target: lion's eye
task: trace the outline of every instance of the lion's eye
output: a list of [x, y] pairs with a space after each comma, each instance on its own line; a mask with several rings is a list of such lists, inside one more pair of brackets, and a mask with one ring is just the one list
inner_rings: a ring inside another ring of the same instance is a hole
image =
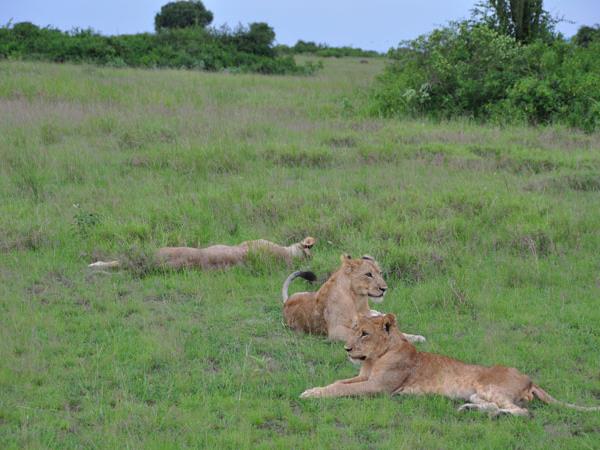
[[369, 335], [366, 331], [362, 331], [361, 337], [364, 337]]
[[369, 272], [365, 274], [367, 277], [372, 278], [373, 276], [371, 272]]

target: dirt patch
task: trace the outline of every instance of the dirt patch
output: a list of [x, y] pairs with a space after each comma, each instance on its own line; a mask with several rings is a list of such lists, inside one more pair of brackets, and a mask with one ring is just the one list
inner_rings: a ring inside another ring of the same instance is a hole
[[370, 149], [360, 148], [359, 153], [360, 157], [363, 163], [367, 164], [390, 163], [395, 163], [400, 160], [405, 158], [405, 153], [400, 149], [392, 148]]
[[563, 191], [570, 190], [582, 192], [600, 192], [600, 175], [597, 173], [583, 173], [581, 174], [574, 174], [548, 178], [533, 181], [525, 186], [525, 190], [530, 191], [543, 191], [548, 190]]
[[423, 281], [427, 278], [440, 274], [445, 273], [446, 269], [446, 261], [444, 256], [436, 252], [430, 252], [417, 255], [407, 254], [399, 255], [394, 258], [385, 261], [384, 265], [387, 269], [385, 276], [395, 277], [403, 281], [408, 284], [415, 284]]
[[563, 424], [547, 424], [543, 426], [547, 435], [553, 438], [571, 437], [571, 433], [569, 430], [567, 425]]
[[550, 236], [546, 233], [542, 231], [535, 232], [516, 237], [509, 243], [509, 246], [513, 252], [521, 256], [545, 257], [556, 252], [556, 245]]
[[538, 174], [553, 171], [565, 165], [559, 162], [541, 158], [537, 159], [521, 157], [514, 157], [502, 152], [500, 148], [492, 147], [473, 146], [468, 149], [474, 154], [485, 160], [487, 160], [491, 167], [497, 170], [502, 170], [514, 173], [529, 173]]
[[3, 233], [0, 234], [0, 253], [7, 253], [13, 251], [36, 251], [49, 245], [50, 240], [47, 235], [38, 230], [28, 230], [19, 233], [15, 233], [11, 236]]
[[356, 122], [350, 125], [350, 128], [355, 131], [366, 132], [374, 133], [380, 130], [383, 126], [381, 122], [377, 122], [373, 121], [365, 120], [366, 121]]
[[256, 428], [264, 430], [268, 430], [273, 431], [279, 434], [286, 434], [288, 430], [287, 422], [281, 419], [268, 419], [261, 423], [256, 426]]
[[339, 137], [335, 138], [331, 138], [324, 141], [324, 144], [329, 146], [333, 148], [349, 148], [356, 147], [357, 143], [353, 137]]
[[216, 359], [209, 357], [204, 360], [205, 367], [204, 371], [208, 373], [215, 374], [216, 374], [220, 373], [222, 369], [221, 368], [218, 361]]
[[78, 399], [72, 399], [67, 402], [64, 406], [65, 411], [73, 413], [76, 413], [82, 410], [81, 401]]
[[333, 165], [334, 159], [332, 155], [327, 151], [307, 151], [303, 150], [279, 152], [269, 150], [264, 153], [265, 159], [274, 163], [277, 165], [287, 167], [300, 167], [319, 168], [330, 167]]

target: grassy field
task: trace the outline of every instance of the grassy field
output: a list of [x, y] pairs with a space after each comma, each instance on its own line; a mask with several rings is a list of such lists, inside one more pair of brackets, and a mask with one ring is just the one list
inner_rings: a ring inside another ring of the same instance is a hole
[[[261, 238], [289, 244], [309, 234], [319, 238], [312, 261], [297, 266], [312, 269], [323, 279], [338, 266], [340, 253], [373, 255], [381, 262], [390, 290], [379, 310], [396, 313], [402, 330], [429, 338], [420, 348], [483, 364], [497, 363], [518, 367], [560, 400], [587, 405], [600, 405], [600, 137], [558, 128], [493, 128], [464, 122], [436, 123], [365, 118], [360, 92], [382, 68], [382, 60], [328, 59], [319, 75], [306, 78], [216, 74], [181, 71], [148, 71], [1, 61], [0, 66], [0, 448], [448, 448], [600, 448], [600, 416], [534, 403], [532, 419], [505, 417], [494, 420], [477, 413], [457, 413], [459, 403], [437, 397], [385, 397], [302, 401], [297, 397], [305, 389], [355, 375], [341, 344], [291, 332], [282, 324], [280, 286], [291, 269], [262, 259], [226, 272], [163, 273], [148, 270], [147, 253], [160, 245], [200, 246]], [[128, 270], [107, 274], [89, 272], [85, 265], [96, 259], [127, 256]], [[294, 281], [295, 291], [314, 288], [302, 281]]]

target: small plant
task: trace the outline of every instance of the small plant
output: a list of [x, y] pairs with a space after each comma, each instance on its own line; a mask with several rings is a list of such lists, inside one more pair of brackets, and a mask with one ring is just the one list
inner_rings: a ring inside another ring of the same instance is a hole
[[73, 206], [76, 210], [73, 218], [75, 227], [78, 234], [82, 236], [88, 236], [91, 229], [101, 223], [101, 216], [94, 212], [87, 211], [78, 204], [74, 204]]

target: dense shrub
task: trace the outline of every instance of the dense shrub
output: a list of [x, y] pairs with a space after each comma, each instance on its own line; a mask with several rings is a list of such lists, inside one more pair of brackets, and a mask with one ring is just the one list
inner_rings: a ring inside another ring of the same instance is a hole
[[249, 53], [272, 57], [275, 56], [275, 52], [273, 48], [273, 43], [275, 39], [275, 33], [272, 27], [265, 23], [262, 22], [258, 23], [251, 23], [246, 30], [244, 27], [240, 28], [233, 34], [233, 41], [239, 50]]
[[346, 46], [340, 47], [333, 47], [326, 44], [319, 44], [309, 41], [298, 40], [294, 46], [279, 45], [276, 49], [279, 54], [309, 54], [317, 56], [326, 57], [374, 57], [381, 55], [377, 52], [372, 50], [363, 50], [363, 49]]
[[592, 27], [588, 26], [581, 26], [578, 30], [576, 34], [573, 38], [574, 43], [580, 46], [586, 47], [594, 42], [600, 42], [600, 25], [596, 24], [596, 25]]
[[223, 70], [242, 72], [255, 72], [267, 74], [310, 74], [319, 68], [313, 64], [297, 65], [292, 57], [277, 57], [271, 47], [275, 35], [272, 29], [265, 23], [251, 24], [248, 28], [240, 27], [234, 32], [225, 29], [217, 30], [195, 27], [168, 29], [155, 34], [143, 33], [133, 35], [103, 36], [90, 30], [77, 30], [66, 32], [51, 28], [41, 28], [29, 23], [20, 23], [10, 27], [0, 28], [0, 58], [30, 59], [57, 62], [82, 62], [113, 66], [189, 68], [214, 71]]
[[600, 44], [592, 43], [585, 48], [557, 39], [549, 43], [540, 41], [525, 45], [484, 25], [462, 22], [455, 23], [409, 42], [388, 53], [392, 61], [377, 80], [371, 96], [373, 113], [387, 116], [427, 116], [440, 119], [461, 116], [503, 123], [512, 122], [528, 122], [532, 124], [542, 124], [558, 122], [592, 131], [600, 127]]

